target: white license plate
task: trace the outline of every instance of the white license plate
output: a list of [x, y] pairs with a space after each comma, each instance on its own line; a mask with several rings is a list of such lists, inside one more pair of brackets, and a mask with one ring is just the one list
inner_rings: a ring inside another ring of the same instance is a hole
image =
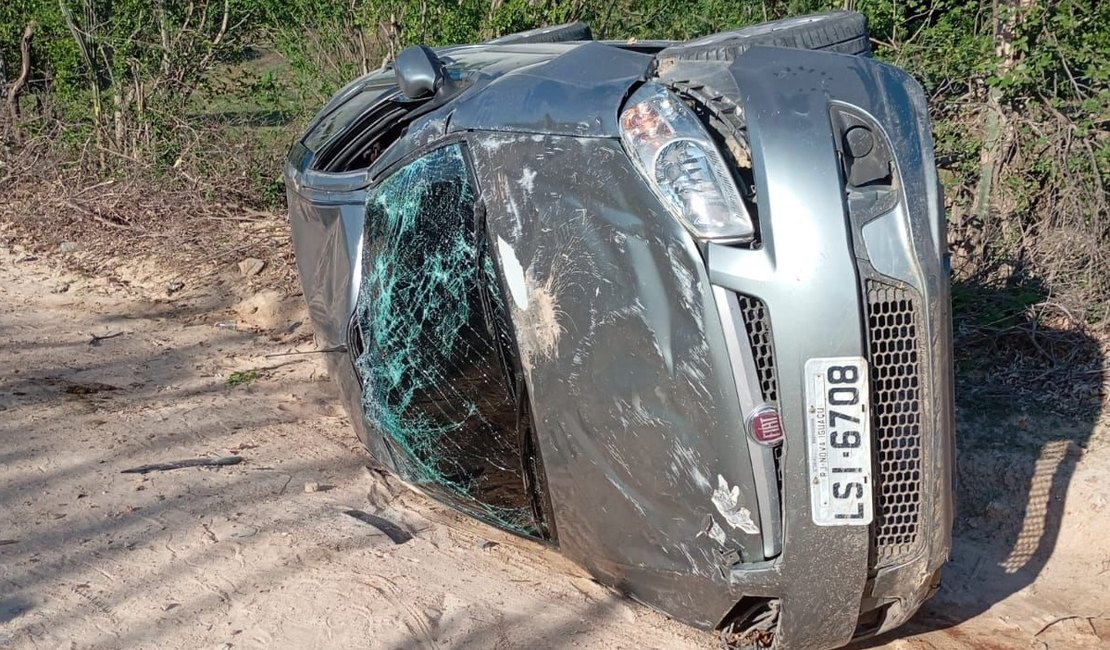
[[811, 358], [805, 364], [805, 386], [807, 417], [807, 436], [812, 520], [817, 525], [870, 525], [873, 515], [868, 369], [866, 361], [860, 357]]

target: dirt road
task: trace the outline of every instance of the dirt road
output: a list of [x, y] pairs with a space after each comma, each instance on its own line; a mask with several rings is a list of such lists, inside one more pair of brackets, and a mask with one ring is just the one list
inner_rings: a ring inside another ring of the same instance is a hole
[[[600, 587], [554, 552], [463, 519], [371, 471], [314, 357], [265, 357], [266, 353], [312, 349], [302, 326], [272, 336], [219, 326], [236, 319], [225, 309], [219, 284], [152, 299], [149, 291], [59, 273], [47, 264], [0, 249], [0, 648], [596, 648], [715, 648], [716, 635], [694, 631]], [[1098, 423], [1051, 422], [1015, 412], [994, 419], [996, 433], [1014, 423], [1012, 436], [991, 443], [973, 435], [963, 463], [984, 463], [964, 479], [974, 496], [942, 594], [905, 632], [867, 647], [906, 648], [1110, 648], [1110, 450]], [[121, 470], [153, 462], [234, 455], [246, 459], [237, 466], [122, 475]], [[349, 507], [379, 513], [413, 532], [413, 540], [400, 545], [341, 512]]]

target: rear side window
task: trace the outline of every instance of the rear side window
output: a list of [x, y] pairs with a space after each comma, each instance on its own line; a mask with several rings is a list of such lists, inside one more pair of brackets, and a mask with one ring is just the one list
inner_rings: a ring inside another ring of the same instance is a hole
[[380, 100], [393, 94], [398, 90], [396, 84], [391, 74], [389, 78], [371, 80], [350, 98], [324, 114], [310, 129], [305, 135], [303, 142], [306, 147], [315, 152], [319, 150], [362, 113]]
[[417, 114], [417, 109], [425, 102], [404, 100], [398, 91], [378, 101], [346, 124], [336, 125], [337, 134], [318, 151], [312, 165], [314, 170], [332, 173], [339, 173], [368, 168], [386, 149], [400, 138]]

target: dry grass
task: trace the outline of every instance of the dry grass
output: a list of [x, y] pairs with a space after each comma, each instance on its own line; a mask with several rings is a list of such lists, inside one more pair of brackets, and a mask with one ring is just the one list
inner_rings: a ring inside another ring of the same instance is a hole
[[41, 139], [27, 144], [19, 152], [0, 156], [0, 229], [8, 239], [39, 255], [75, 248], [85, 254], [66, 258], [66, 263], [90, 274], [109, 274], [122, 261], [144, 257], [189, 276], [215, 273], [248, 257], [263, 260], [265, 269], [258, 279], [261, 284], [294, 292], [296, 273], [287, 219], [281, 211], [264, 207], [252, 193], [251, 180], [244, 174], [203, 172], [197, 162], [191, 170], [184, 165], [159, 173], [136, 161], [114, 166], [111, 172], [98, 171], [98, 165]]

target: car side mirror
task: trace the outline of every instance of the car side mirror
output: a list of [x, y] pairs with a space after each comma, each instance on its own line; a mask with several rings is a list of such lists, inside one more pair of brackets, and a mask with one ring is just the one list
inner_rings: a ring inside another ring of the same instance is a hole
[[398, 55], [394, 64], [395, 74], [402, 93], [409, 99], [420, 99], [434, 95], [444, 87], [451, 85], [451, 80], [444, 64], [429, 46], [417, 45], [405, 49]]

